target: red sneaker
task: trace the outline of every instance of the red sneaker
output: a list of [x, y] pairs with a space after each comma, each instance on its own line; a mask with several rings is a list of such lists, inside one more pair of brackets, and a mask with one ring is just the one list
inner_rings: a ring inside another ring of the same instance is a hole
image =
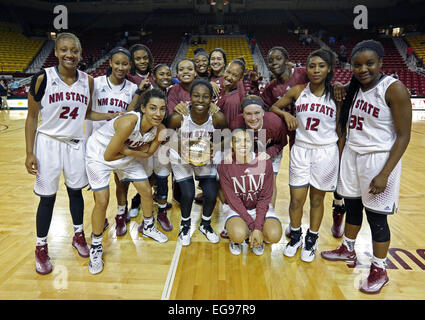
[[119, 236], [123, 236], [125, 235], [127, 231], [126, 225], [127, 219], [127, 215], [125, 214], [121, 214], [123, 215], [116, 215], [115, 219], [116, 221], [116, 235]]
[[48, 255], [48, 248], [46, 243], [45, 245], [41, 246], [36, 246], [35, 254], [36, 268], [36, 272], [43, 275], [48, 274], [52, 271], [52, 265], [50, 261], [50, 259]]
[[332, 235], [336, 238], [340, 238], [343, 236], [344, 232], [344, 224], [345, 206], [343, 205], [341, 206], [333, 205], [333, 224], [331, 229]]
[[372, 263], [371, 265], [370, 272], [368, 278], [363, 281], [360, 286], [359, 290], [364, 293], [369, 294], [378, 294], [385, 285], [388, 284], [389, 280], [385, 269], [384, 268], [380, 268], [376, 266]]
[[224, 239], [229, 239], [229, 237], [226, 230], [223, 230], [220, 234], [220, 236]]
[[166, 210], [162, 209], [164, 210], [159, 210], [157, 216], [157, 220], [160, 224], [163, 230], [166, 231], [170, 231], [174, 228], [173, 227], [167, 216], [167, 214]]
[[73, 238], [72, 245], [77, 251], [80, 256], [83, 257], [89, 257], [90, 253], [90, 249], [86, 241], [84, 232], [76, 232]]
[[351, 251], [349, 251], [347, 247], [343, 244], [340, 244], [342, 245], [338, 248], [334, 250], [326, 251], [321, 252], [321, 255], [324, 259], [332, 261], [339, 261], [356, 262], [357, 259], [355, 250]]

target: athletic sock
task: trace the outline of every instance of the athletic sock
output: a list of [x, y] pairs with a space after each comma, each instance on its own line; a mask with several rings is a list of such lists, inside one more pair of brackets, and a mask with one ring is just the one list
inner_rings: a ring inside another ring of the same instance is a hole
[[351, 239], [347, 238], [344, 234], [343, 243], [343, 245], [347, 246], [346, 247], [350, 252], [354, 250], [355, 242], [356, 240]]
[[167, 203], [163, 204], [159, 204], [158, 202], [158, 208], [161, 209], [165, 209], [167, 207]]
[[119, 204], [118, 206], [118, 210], [117, 215], [121, 215], [125, 213], [126, 205], [120, 206]]
[[318, 232], [314, 232], [310, 229], [308, 230], [310, 234], [312, 234], [316, 235], [320, 232], [316, 231]]
[[153, 216], [149, 217], [143, 217], [144, 227], [145, 230], [149, 228], [148, 227], [152, 225], [154, 221]]
[[79, 225], [73, 225], [74, 231], [74, 233], [78, 233], [83, 232], [83, 224]]
[[103, 233], [99, 235], [92, 234], [92, 240], [91, 247], [97, 247], [102, 245], [103, 237]]
[[386, 258], [381, 259], [374, 256], [373, 255], [372, 262], [375, 266], [376, 266], [380, 268], [385, 269], [385, 264]]
[[47, 236], [45, 237], [37, 237], [36, 244], [36, 246], [42, 246], [47, 244]]
[[334, 198], [333, 203], [335, 206], [342, 206], [344, 205], [344, 201], [343, 200], [339, 200], [335, 199]]

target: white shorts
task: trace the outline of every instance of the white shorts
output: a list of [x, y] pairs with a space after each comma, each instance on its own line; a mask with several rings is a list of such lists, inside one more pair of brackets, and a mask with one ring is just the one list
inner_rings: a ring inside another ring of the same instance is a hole
[[171, 167], [169, 159], [169, 152], [167, 152], [168, 148], [167, 146], [161, 145], [156, 152], [153, 157], [153, 170], [156, 175], [162, 177], [167, 177], [170, 175]]
[[61, 173], [63, 172], [65, 180], [65, 184], [68, 188], [75, 189], [83, 189], [88, 183], [85, 167], [86, 140], [80, 140], [77, 142], [67, 141], [67, 142], [56, 139], [39, 132], [36, 137], [35, 146], [35, 155], [37, 159], [38, 171], [35, 182], [34, 189], [35, 194], [46, 197], [51, 196], [57, 193]]
[[327, 192], [331, 192], [335, 191], [337, 185], [339, 162], [339, 155], [338, 146], [334, 144], [327, 146], [310, 149], [294, 144], [290, 152], [289, 175], [289, 184], [291, 188], [299, 188], [306, 187], [310, 185], [319, 190]]
[[276, 176], [279, 173], [281, 161], [282, 159], [282, 152], [281, 152], [275, 156], [275, 157], [271, 159], [273, 167], [273, 171]]
[[217, 173], [217, 165], [213, 163], [202, 166], [197, 167], [189, 164], [184, 164], [181, 159], [173, 149], [170, 153], [170, 158], [171, 168], [173, 172], [175, 181], [178, 182], [191, 178], [195, 175], [195, 179], [197, 180], [205, 178], [212, 178], [216, 179]]
[[90, 137], [87, 144], [86, 165], [87, 174], [89, 183], [93, 191], [99, 191], [109, 187], [110, 176], [111, 172], [115, 172], [121, 182], [126, 182], [143, 181], [148, 179], [143, 163], [147, 162], [139, 161], [139, 158], [129, 157], [113, 161], [104, 161], [104, 147], [98, 144], [95, 140]]
[[[242, 217], [227, 204], [223, 204], [222, 209], [223, 209], [223, 213], [225, 216], [225, 226], [227, 222], [230, 218], [236, 217]], [[265, 219], [267, 219], [272, 218], [277, 220], [280, 221], [276, 214], [274, 209], [271, 203], [269, 205], [269, 209], [266, 215]], [[253, 219], [255, 222], [256, 216], [256, 209], [251, 209], [253, 210], [247, 210], [248, 213]]]
[[389, 152], [382, 152], [363, 154], [356, 153], [347, 146], [345, 146], [342, 155], [340, 173], [338, 181], [337, 193], [345, 198], [361, 198], [364, 207], [372, 211], [385, 214], [392, 214], [397, 210], [399, 194], [401, 173], [401, 159], [389, 176], [386, 188], [383, 193], [375, 195], [369, 193], [369, 186], [373, 178], [378, 175], [384, 166], [389, 156]]

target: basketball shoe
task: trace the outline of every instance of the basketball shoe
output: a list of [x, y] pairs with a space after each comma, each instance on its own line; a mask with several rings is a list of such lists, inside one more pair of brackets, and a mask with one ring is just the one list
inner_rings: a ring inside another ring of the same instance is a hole
[[179, 238], [179, 240], [183, 246], [187, 246], [190, 245], [191, 240], [190, 233], [191, 224], [190, 226], [190, 219], [189, 222], [182, 222], [180, 226], [180, 230], [178, 238]]
[[136, 194], [132, 199], [131, 203], [131, 207], [128, 213], [130, 219], [138, 216], [141, 205], [141, 200], [139, 194]]
[[315, 254], [317, 247], [318, 234], [315, 234], [311, 233], [309, 229], [308, 230], [304, 240], [304, 247], [302, 248], [301, 255], [301, 260], [305, 262], [312, 262], [315, 258]]
[[368, 278], [363, 281], [360, 286], [359, 290], [364, 293], [371, 294], [378, 294], [385, 285], [388, 284], [389, 280], [385, 268], [381, 268], [372, 263], [370, 268], [370, 272]]
[[151, 224], [149, 225], [143, 222], [142, 223], [138, 230], [142, 235], [142, 236], [150, 238], [160, 243], [163, 243], [168, 241], [168, 237], [163, 233], [156, 228], [153, 220]]
[[259, 256], [264, 254], [264, 242], [258, 247], [254, 247], [253, 246], [252, 251], [255, 255]]
[[124, 212], [126, 213], [120, 215], [116, 215], [115, 219], [116, 223], [116, 235], [119, 236], [124, 236], [127, 232], [126, 224], [127, 222], [127, 212]]
[[354, 249], [351, 251], [343, 244], [341, 244], [341, 246], [335, 250], [323, 251], [321, 253], [322, 258], [332, 261], [337, 261], [356, 262], [357, 258], [356, 257], [356, 253]]
[[229, 243], [229, 248], [230, 252], [234, 255], [240, 255], [241, 253], [241, 245], [230, 240]]
[[96, 246], [92, 246], [90, 249], [90, 258], [88, 268], [90, 273], [92, 274], [96, 274], [101, 273], [103, 269], [104, 263], [102, 259], [103, 253], [103, 249], [102, 245], [98, 245]]
[[161, 226], [164, 231], [170, 231], [174, 228], [173, 227], [168, 217], [167, 218], [167, 213], [166, 208], [159, 208], [158, 210], [157, 219]]
[[83, 257], [89, 257], [89, 253], [90, 249], [86, 241], [84, 232], [76, 232], [73, 238], [72, 245], [77, 251], [80, 256]]
[[229, 237], [226, 230], [224, 229], [220, 234], [220, 236], [224, 239], [229, 239]]
[[302, 246], [302, 230], [301, 227], [298, 231], [291, 230], [290, 236], [290, 240], [287, 244], [283, 251], [283, 254], [288, 257], [294, 257], [298, 249]]
[[344, 217], [346, 210], [344, 205], [337, 205], [333, 204], [333, 224], [331, 228], [332, 235], [336, 238], [340, 238], [343, 236], [344, 232]]
[[50, 261], [50, 257], [48, 255], [48, 249], [47, 244], [40, 246], [36, 246], [35, 254], [36, 268], [36, 272], [43, 275], [50, 273], [52, 270], [52, 265]]
[[212, 243], [218, 243], [219, 241], [219, 237], [212, 228], [210, 222], [206, 222], [202, 221], [200, 224], [199, 229], [200, 232], [205, 235], [209, 242], [210, 241]]

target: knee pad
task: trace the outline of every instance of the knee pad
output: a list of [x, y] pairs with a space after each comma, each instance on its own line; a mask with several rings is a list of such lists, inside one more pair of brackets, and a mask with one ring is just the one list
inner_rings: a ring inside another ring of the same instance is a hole
[[366, 209], [367, 220], [368, 220], [370, 227], [372, 236], [372, 240], [376, 242], [385, 242], [390, 241], [390, 231], [389, 226], [387, 220], [387, 215], [378, 213], [372, 212]]
[[350, 199], [346, 198], [345, 200], [346, 214], [346, 223], [357, 226], [361, 226], [362, 225], [363, 213], [363, 207], [362, 200], [360, 199]]
[[157, 193], [157, 200], [161, 201], [166, 200], [167, 200], [168, 192], [168, 176], [164, 177], [156, 175]]

